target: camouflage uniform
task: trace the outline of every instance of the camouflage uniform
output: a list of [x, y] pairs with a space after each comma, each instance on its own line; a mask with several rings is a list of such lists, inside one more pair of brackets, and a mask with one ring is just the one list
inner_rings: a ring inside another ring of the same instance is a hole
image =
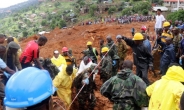
[[100, 79], [104, 80], [102, 81], [104, 82], [110, 78], [111, 77], [112, 67], [112, 60], [110, 56], [109, 55], [105, 55], [107, 56], [104, 56], [104, 60], [103, 58], [100, 71]]
[[118, 73], [118, 74], [107, 81], [103, 84], [100, 90], [101, 94], [108, 98], [110, 100], [114, 103], [113, 108], [113, 110], [141, 110], [141, 107], [145, 107], [148, 106], [148, 97], [146, 93], [146, 83], [140, 78], [132, 73], [132, 70], [128, 69], [123, 69], [122, 71]]
[[119, 67], [121, 67], [121, 65], [124, 60], [126, 56], [127, 49], [128, 49], [126, 44], [124, 40], [123, 40], [117, 44], [118, 55], [120, 58], [119, 63]]
[[[120, 64], [118, 63], [119, 62], [118, 50], [117, 50], [117, 46], [112, 44], [114, 44], [114, 41], [111, 41], [110, 43], [107, 43], [107, 47], [110, 49], [108, 53], [112, 60], [112, 62], [115, 61], [117, 63], [112, 66], [112, 70], [111, 70], [111, 76], [113, 76], [117, 74], [118, 71], [118, 68], [119, 66], [118, 65]], [[111, 48], [111, 46], [113, 47]], [[113, 46], [112, 45], [113, 45]], [[110, 48], [111, 48], [111, 49]]]
[[[94, 81], [93, 80], [93, 76], [92, 74], [89, 78], [89, 84], [84, 86], [84, 87], [78, 96], [79, 110], [94, 110], [94, 108], [96, 104], [96, 99], [94, 93], [94, 89], [96, 89], [96, 85]], [[84, 80], [86, 75], [89, 76], [90, 74], [89, 70], [87, 69], [85, 70], [81, 73], [74, 79], [73, 85], [77, 90], [77, 94], [83, 85], [82, 82], [83, 78]], [[88, 102], [88, 107], [87, 104], [87, 100]]]

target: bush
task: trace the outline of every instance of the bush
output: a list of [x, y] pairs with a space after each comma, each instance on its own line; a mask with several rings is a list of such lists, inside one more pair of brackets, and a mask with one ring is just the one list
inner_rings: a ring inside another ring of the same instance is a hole
[[126, 8], [122, 11], [122, 15], [131, 15], [132, 11], [132, 8]]
[[25, 31], [21, 34], [23, 34], [23, 37], [27, 37], [28, 33], [29, 32]]
[[116, 11], [116, 7], [110, 7], [108, 10], [108, 14], [112, 14]]
[[148, 10], [146, 9], [145, 8], [142, 12], [143, 15], [148, 15]]
[[46, 20], [42, 20], [41, 25], [44, 26], [48, 23], [47, 22]]
[[184, 13], [184, 10], [179, 10], [179, 11], [168, 14], [166, 18], [168, 19], [166, 20], [172, 20], [172, 22], [177, 21], [175, 20], [180, 20], [184, 21], [184, 15], [183, 17]]

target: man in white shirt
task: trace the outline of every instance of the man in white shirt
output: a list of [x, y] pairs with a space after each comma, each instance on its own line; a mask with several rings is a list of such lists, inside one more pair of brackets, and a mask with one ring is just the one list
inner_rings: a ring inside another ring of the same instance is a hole
[[163, 24], [166, 19], [164, 17], [161, 13], [161, 9], [157, 9], [156, 21], [155, 26], [156, 36], [157, 36], [160, 29], [162, 29]]

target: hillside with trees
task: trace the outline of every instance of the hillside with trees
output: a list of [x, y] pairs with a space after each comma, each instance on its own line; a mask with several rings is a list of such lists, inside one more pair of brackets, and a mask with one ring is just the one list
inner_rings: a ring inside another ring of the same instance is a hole
[[[105, 16], [111, 15], [117, 17], [124, 15], [139, 14], [147, 15], [150, 13], [148, 13], [151, 8], [151, 4], [149, 1], [127, 0], [28, 0], [27, 2], [23, 2], [23, 3], [12, 6], [5, 9], [0, 9], [1, 10], [0, 17], [1, 17], [0, 22], [0, 32], [9, 36], [20, 37], [26, 37], [42, 31], [49, 31], [57, 27], [61, 28], [76, 25], [74, 24], [79, 23], [88, 20], [93, 20], [102, 18], [105, 14]], [[5, 10], [14, 10], [10, 12], [12, 13], [6, 14], [8, 13]], [[3, 13], [2, 10], [4, 10], [5, 11]]]

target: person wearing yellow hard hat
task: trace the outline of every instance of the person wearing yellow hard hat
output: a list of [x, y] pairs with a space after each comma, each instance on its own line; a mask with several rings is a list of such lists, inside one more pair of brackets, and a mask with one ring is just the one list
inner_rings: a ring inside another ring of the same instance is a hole
[[171, 31], [169, 30], [171, 25], [169, 21], [168, 23], [167, 21], [163, 23], [163, 31], [161, 41], [165, 43], [167, 41], [164, 39], [168, 37], [173, 39], [173, 36]]
[[90, 58], [91, 58], [93, 63], [97, 63], [97, 56], [99, 55], [97, 50], [95, 49], [97, 48], [92, 47], [92, 42], [88, 41], [86, 45], [87, 45], [87, 50], [89, 54]]
[[101, 67], [99, 67], [100, 73], [100, 79], [101, 79], [103, 83], [108, 80], [111, 76], [112, 68], [112, 60], [108, 53], [109, 49], [108, 47], [103, 47], [101, 51], [101, 52], [103, 56]]
[[144, 82], [148, 85], [149, 85], [149, 82], [147, 74], [148, 74], [148, 67], [151, 71], [153, 68], [153, 58], [151, 54], [148, 50], [143, 44], [144, 37], [143, 36], [141, 33], [135, 33], [135, 34], [133, 38], [134, 39], [130, 39], [126, 37], [122, 36], [122, 38], [127, 44], [128, 45], [132, 48], [133, 52], [133, 56], [134, 64], [136, 67], [136, 74], [143, 79]]

